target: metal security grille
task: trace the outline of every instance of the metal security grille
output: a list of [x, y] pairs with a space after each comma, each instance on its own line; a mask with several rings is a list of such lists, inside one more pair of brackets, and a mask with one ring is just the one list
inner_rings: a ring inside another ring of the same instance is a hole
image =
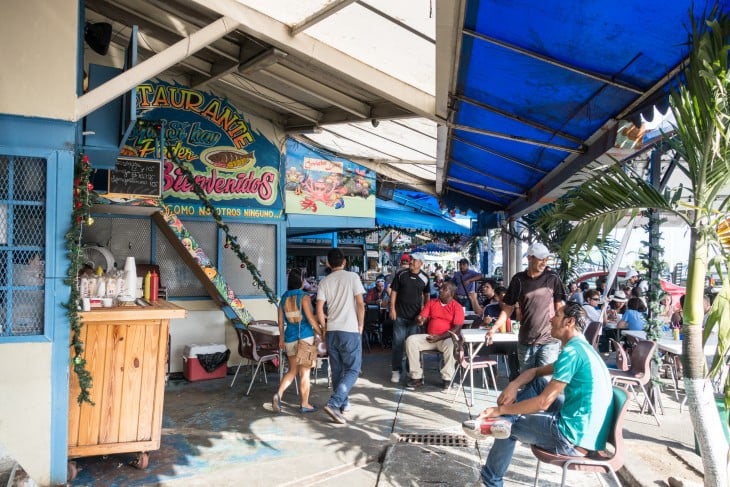
[[44, 307], [46, 244], [46, 160], [39, 158], [19, 157], [0, 155], [0, 336], [40, 335], [44, 330]]
[[[229, 224], [230, 233], [236, 236], [238, 242], [244, 252], [255, 265], [270, 288], [276, 290], [276, 229], [275, 225], [251, 224]], [[238, 295], [265, 296], [264, 292], [255, 286], [250, 272], [246, 269], [242, 269], [240, 261], [234, 252], [226, 248], [223, 253], [223, 274], [229, 284]]]
[[406, 443], [436, 446], [459, 447], [470, 447], [470, 440], [464, 435], [455, 434], [433, 433], [404, 433], [398, 435], [398, 443]]
[[151, 223], [149, 218], [135, 218], [115, 217], [95, 216], [93, 225], [84, 227], [83, 240], [84, 245], [96, 244], [108, 249], [114, 257], [115, 264], [119, 270], [123, 269], [127, 257], [134, 257], [136, 262], [149, 264], [151, 256], [151, 248], [150, 237]]
[[[183, 264], [179, 255], [161, 231], [157, 228], [156, 239], [157, 262], [160, 268], [160, 272], [167, 290], [168, 297], [203, 297], [208, 295], [203, 285], [187, 265]], [[212, 262], [217, 262], [217, 238], [218, 232], [215, 223], [211, 222], [183, 221], [185, 227], [206, 253]]]

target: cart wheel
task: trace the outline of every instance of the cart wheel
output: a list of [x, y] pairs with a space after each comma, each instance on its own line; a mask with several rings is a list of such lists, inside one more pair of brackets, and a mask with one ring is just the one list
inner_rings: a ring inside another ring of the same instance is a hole
[[68, 461], [67, 464], [67, 482], [72, 482], [76, 477], [78, 473], [78, 469], [77, 465], [75, 461]]
[[143, 470], [147, 468], [149, 463], [149, 454], [145, 452], [138, 452], [136, 459], [130, 464], [134, 467], [138, 469]]

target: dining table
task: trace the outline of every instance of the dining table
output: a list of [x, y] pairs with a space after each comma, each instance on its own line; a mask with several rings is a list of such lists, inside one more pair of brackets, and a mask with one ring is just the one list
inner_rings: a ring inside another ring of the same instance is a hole
[[[657, 342], [657, 348], [662, 351], [675, 355], [680, 356], [682, 355], [682, 350], [683, 340], [676, 340], [670, 335], [662, 335]], [[718, 339], [716, 335], [711, 335], [704, 347], [704, 353], [709, 365], [717, 350]], [[621, 330], [622, 335], [632, 336], [641, 340], [646, 340], [647, 336], [646, 332], [642, 330]]]
[[[461, 335], [466, 346], [470, 364], [474, 359], [481, 348], [486, 344], [485, 340], [488, 329], [480, 327], [481, 328], [469, 328], [471, 329], [462, 328]], [[517, 333], [494, 333], [491, 338], [490, 343], [517, 343], [518, 337]], [[473, 369], [470, 365], [469, 369], [471, 405], [474, 403], [474, 384]]]

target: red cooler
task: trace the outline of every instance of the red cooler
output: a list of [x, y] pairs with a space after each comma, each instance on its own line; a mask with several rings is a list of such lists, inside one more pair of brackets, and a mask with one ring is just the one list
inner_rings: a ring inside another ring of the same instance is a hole
[[186, 380], [191, 381], [196, 381], [222, 378], [226, 376], [227, 372], [227, 362], [224, 362], [211, 372], [207, 372], [201, 365], [198, 359], [198, 355], [212, 354], [217, 353], [222, 353], [226, 352], [227, 348], [224, 344], [205, 344], [201, 345], [193, 344], [185, 347], [183, 357], [183, 375]]

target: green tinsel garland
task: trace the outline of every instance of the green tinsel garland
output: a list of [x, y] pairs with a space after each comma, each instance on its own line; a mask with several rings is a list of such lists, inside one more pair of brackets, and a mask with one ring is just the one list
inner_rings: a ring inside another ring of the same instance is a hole
[[79, 318], [78, 309], [80, 301], [80, 293], [78, 285], [78, 275], [83, 265], [83, 258], [81, 250], [81, 236], [84, 223], [91, 225], [94, 221], [89, 215], [90, 206], [93, 200], [93, 186], [90, 182], [91, 171], [88, 156], [84, 155], [77, 159], [75, 166], [74, 193], [72, 215], [70, 228], [65, 235], [65, 246], [69, 263], [65, 284], [70, 287], [70, 296], [66, 308], [72, 335], [71, 345], [73, 349], [73, 357], [72, 361], [73, 371], [77, 375], [80, 389], [77, 400], [80, 405], [84, 402], [94, 405], [89, 391], [92, 387], [92, 376], [86, 368], [86, 361], [83, 357], [84, 349], [84, 344], [80, 337], [83, 324]]
[[269, 287], [263, 278], [255, 265], [242, 250], [235, 235], [231, 235], [228, 225], [224, 223], [217, 210], [210, 202], [206, 194], [197, 182], [191, 172], [177, 157], [170, 149], [166, 153], [183, 174], [192, 187], [194, 192], [198, 197], [213, 218], [218, 228], [222, 230], [226, 236], [226, 242], [225, 247], [232, 249], [242, 263], [240, 268], [246, 268], [251, 274], [254, 280], [253, 285], [263, 290], [267, 297], [269, 302], [273, 304], [278, 304], [278, 300], [274, 292]]

